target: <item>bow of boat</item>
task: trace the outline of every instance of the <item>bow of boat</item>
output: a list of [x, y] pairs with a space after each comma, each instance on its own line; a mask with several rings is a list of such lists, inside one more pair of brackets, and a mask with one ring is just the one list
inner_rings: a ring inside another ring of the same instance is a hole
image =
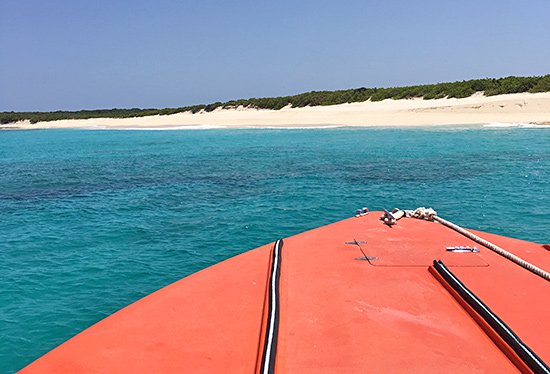
[[[460, 233], [436, 222], [407, 218], [389, 226], [379, 219], [380, 211], [351, 218], [278, 241], [237, 256], [178, 281], [136, 302], [92, 326], [26, 367], [24, 373], [59, 372], [360, 372], [416, 371], [421, 372], [498, 372], [537, 371], [537, 358], [543, 371], [550, 358], [550, 320], [549, 281]], [[540, 269], [550, 269], [550, 252], [538, 244], [481, 232], [472, 232]], [[475, 301], [468, 300], [468, 292], [484, 305], [498, 321], [491, 320]], [[512, 338], [499, 330], [498, 320], [510, 330]], [[514, 335], [523, 345], [514, 346]]]

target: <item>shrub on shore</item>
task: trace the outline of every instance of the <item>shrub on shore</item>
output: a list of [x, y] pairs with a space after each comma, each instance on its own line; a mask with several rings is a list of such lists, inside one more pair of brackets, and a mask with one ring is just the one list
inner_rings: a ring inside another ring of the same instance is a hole
[[426, 100], [442, 98], [462, 98], [470, 96], [477, 92], [483, 92], [485, 96], [514, 93], [529, 92], [550, 92], [550, 75], [530, 77], [518, 77], [512, 76], [496, 79], [489, 78], [443, 83], [401, 87], [379, 88], [367, 88], [363, 87], [354, 89], [330, 91], [313, 91], [290, 96], [266, 98], [253, 98], [228, 101], [224, 103], [219, 102], [175, 108], [153, 109], [141, 109], [137, 108], [127, 109], [110, 109], [43, 112], [0, 112], [0, 124], [12, 123], [19, 121], [28, 120], [32, 123], [68, 119], [112, 118], [122, 118], [139, 117], [155, 115], [166, 115], [184, 112], [197, 113], [201, 111], [210, 112], [218, 108], [235, 108], [240, 106], [250, 108], [279, 110], [288, 105], [295, 107], [330, 105], [368, 101], [380, 101], [386, 99], [401, 99], [422, 98]]

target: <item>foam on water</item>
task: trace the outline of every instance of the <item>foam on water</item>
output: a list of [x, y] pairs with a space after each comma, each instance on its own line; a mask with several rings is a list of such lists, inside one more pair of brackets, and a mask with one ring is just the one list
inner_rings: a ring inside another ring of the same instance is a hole
[[215, 129], [188, 131], [87, 131], [83, 130], [15, 131], [0, 132], [0, 373], [14, 372], [85, 328], [135, 300], [185, 276], [234, 255], [280, 238], [351, 216], [358, 207], [380, 208], [431, 206], [445, 218], [464, 226], [539, 242], [549, 242], [550, 212], [550, 132], [515, 127], [491, 131], [481, 126], [409, 129], [363, 128], [241, 130]]
[[210, 125], [182, 125], [180, 126], [150, 127], [129, 127], [109, 128], [105, 127], [87, 128], [90, 129], [108, 129], [118, 131], [123, 130], [136, 131], [159, 131], [182, 130], [197, 130], [220, 129], [224, 129], [228, 128], [240, 130], [253, 129], [276, 130], [307, 130], [311, 129], [313, 130], [324, 129], [345, 128], [351, 126], [341, 125], [326, 125], [304, 126], [266, 126], [260, 125], [256, 126], [252, 125], [243, 126], [231, 125], [233, 126]]
[[149, 131], [159, 131], [182, 130], [196, 130], [219, 129], [223, 129], [227, 126], [215, 125], [182, 125], [180, 126], [176, 126], [154, 127], [131, 127], [111, 128], [111, 130], [116, 130]]
[[330, 125], [325, 125], [303, 126], [267, 126], [250, 126], [249, 128], [273, 130], [310, 130], [329, 129], [346, 128], [350, 128], [353, 126], [341, 125]]
[[550, 126], [531, 123], [489, 123], [491, 124], [487, 124], [483, 125], [483, 127], [488, 128], [538, 128], [542, 129], [545, 128], [549, 130]]

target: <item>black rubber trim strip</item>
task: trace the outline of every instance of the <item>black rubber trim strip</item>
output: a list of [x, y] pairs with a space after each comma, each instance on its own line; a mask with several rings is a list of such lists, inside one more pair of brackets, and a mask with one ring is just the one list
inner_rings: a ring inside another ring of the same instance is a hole
[[515, 352], [534, 373], [549, 374], [550, 369], [546, 363], [521, 340], [515, 333], [474, 294], [447, 268], [441, 260], [434, 260], [433, 267], [458, 294], [484, 319]]
[[269, 288], [269, 301], [267, 325], [260, 374], [270, 374], [274, 373], [278, 334], [279, 318], [279, 289], [281, 262], [282, 259], [281, 252], [283, 245], [283, 240], [281, 239], [275, 243], [272, 255], [272, 264], [270, 273]]

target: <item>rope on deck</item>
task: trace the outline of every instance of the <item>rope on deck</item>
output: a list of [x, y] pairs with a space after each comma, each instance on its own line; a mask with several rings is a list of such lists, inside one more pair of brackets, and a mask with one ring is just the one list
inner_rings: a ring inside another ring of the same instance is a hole
[[405, 216], [415, 218], [438, 222], [458, 232], [472, 240], [480, 244], [504, 257], [520, 266], [545, 279], [550, 282], [550, 273], [519, 257], [494, 244], [455, 224], [438, 216], [436, 211], [430, 208], [421, 207], [414, 210], [404, 210]]

